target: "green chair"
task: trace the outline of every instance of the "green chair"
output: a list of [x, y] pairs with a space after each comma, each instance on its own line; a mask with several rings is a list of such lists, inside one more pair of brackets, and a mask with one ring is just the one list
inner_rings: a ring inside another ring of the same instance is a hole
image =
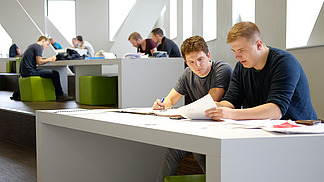
[[91, 105], [112, 105], [117, 103], [117, 77], [113, 77], [93, 76], [80, 76], [79, 79], [79, 92], [80, 104]]
[[51, 101], [56, 100], [55, 89], [51, 79], [49, 78], [43, 78], [39, 76], [29, 76], [31, 77], [19, 78], [19, 85], [20, 91], [21, 101], [30, 101], [34, 102], [43, 101]]
[[165, 177], [165, 182], [206, 182], [206, 175], [204, 174], [197, 174], [195, 175], [183, 175], [173, 176], [169, 176]]

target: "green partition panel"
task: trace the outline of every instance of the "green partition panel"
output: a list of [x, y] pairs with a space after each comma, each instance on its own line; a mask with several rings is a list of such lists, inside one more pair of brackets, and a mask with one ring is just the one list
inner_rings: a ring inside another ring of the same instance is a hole
[[196, 175], [183, 175], [173, 176], [169, 176], [165, 177], [165, 182], [206, 182], [206, 175], [204, 174], [198, 174]]
[[13, 63], [15, 61], [7, 61], [6, 64], [6, 73], [12, 73]]
[[16, 60], [16, 73], [19, 73], [20, 65], [21, 61], [21, 57], [17, 57]]

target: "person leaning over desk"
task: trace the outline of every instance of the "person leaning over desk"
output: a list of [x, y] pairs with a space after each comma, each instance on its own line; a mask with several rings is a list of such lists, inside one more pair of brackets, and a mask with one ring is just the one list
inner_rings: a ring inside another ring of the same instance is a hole
[[157, 51], [158, 44], [151, 39], [147, 39], [143, 40], [142, 36], [137, 32], [133, 32], [129, 37], [128, 39], [133, 46], [137, 48], [137, 52], [140, 53], [144, 53], [150, 55], [148, 56], [153, 56], [153, 52]]
[[66, 101], [73, 100], [73, 97], [68, 96], [64, 94], [61, 85], [60, 80], [60, 76], [58, 72], [54, 70], [44, 69], [37, 69], [37, 65], [42, 65], [52, 61], [53, 61], [57, 60], [55, 56], [48, 58], [43, 58], [42, 55], [43, 51], [47, 48], [50, 43], [48, 39], [44, 36], [40, 36], [37, 42], [28, 46], [28, 47], [22, 56], [21, 62], [20, 65], [20, 74], [24, 79], [24, 77], [35, 76], [39, 76], [45, 78], [51, 78], [53, 82], [53, 84], [55, 88], [56, 100], [59, 101]]
[[[181, 99], [183, 95], [189, 96], [192, 101], [196, 101], [209, 93], [212, 97], [214, 101], [220, 101], [228, 87], [232, 73], [232, 69], [229, 64], [222, 61], [210, 61], [210, 53], [207, 44], [201, 36], [193, 36], [184, 41], [181, 47], [181, 53], [188, 66], [180, 76], [174, 88], [170, 92], [163, 102], [159, 99], [154, 102], [153, 109], [169, 109]], [[168, 149], [160, 169], [157, 181], [163, 182], [165, 176], [175, 175], [179, 166], [180, 160], [188, 155], [193, 153], [189, 152], [172, 149]], [[196, 160], [197, 160], [203, 169], [205, 169], [205, 155], [193, 154]]]
[[21, 57], [21, 51], [17, 45], [16, 44], [12, 44], [9, 49], [9, 56], [10, 58], [15, 57]]
[[265, 45], [262, 41], [260, 32], [256, 24], [249, 22], [241, 22], [234, 25], [228, 33], [227, 41], [230, 45], [235, 57], [239, 62], [236, 64], [230, 84], [222, 102], [216, 102], [218, 107], [206, 111], [206, 116], [215, 120], [228, 119], [266, 119], [317, 120], [317, 115], [314, 109], [311, 101], [308, 81], [302, 67], [295, 57], [291, 53]]
[[166, 51], [169, 58], [170, 57], [181, 57], [181, 55], [178, 47], [175, 43], [175, 42], [165, 37], [163, 32], [162, 29], [158, 28], [156, 28], [151, 31], [152, 37], [152, 38], [155, 42], [159, 44], [157, 48], [157, 51]]
[[75, 38], [77, 39], [78, 47], [76, 48], [81, 49], [86, 49], [87, 51], [87, 55], [90, 57], [94, 57], [95, 53], [94, 49], [91, 44], [87, 41], [83, 40], [83, 37], [80, 35], [79, 35]]

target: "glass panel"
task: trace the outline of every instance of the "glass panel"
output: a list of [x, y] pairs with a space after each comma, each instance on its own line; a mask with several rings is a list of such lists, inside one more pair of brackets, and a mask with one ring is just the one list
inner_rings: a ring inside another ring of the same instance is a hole
[[192, 0], [184, 0], [183, 3], [183, 40], [184, 40], [192, 36]]
[[[9, 57], [9, 49], [12, 43], [12, 39], [11, 38], [6, 31], [1, 25], [0, 23], [0, 41], [1, 39], [0, 44], [0, 58], [5, 58]], [[17, 45], [18, 47], [20, 46], [18, 45]]]
[[[54, 1], [50, 0], [52, 1], [48, 1], [48, 17], [53, 24], [69, 42], [74, 37], [76, 37], [76, 30], [75, 5], [75, 1], [66, 1], [68, 0], [62, 1]], [[54, 39], [55, 41], [55, 36]]]
[[[301, 0], [287, 0], [287, 18], [286, 41], [286, 47], [288, 48], [306, 46], [311, 34], [316, 21], [320, 11], [323, 5], [324, 0], [313, 0], [309, 1]], [[319, 22], [317, 23], [321, 23], [323, 22]]]
[[177, 0], [170, 0], [170, 39], [175, 39], [177, 36]]
[[248, 21], [256, 23], [255, 22], [255, 0], [232, 0], [232, 14], [233, 18], [232, 23], [233, 25], [239, 22], [244, 21]]
[[120, 27], [123, 23], [129, 13], [136, 2], [136, 0], [109, 0], [109, 40], [113, 42], [114, 38]]
[[203, 36], [206, 42], [207, 41], [208, 41], [216, 39], [217, 35], [217, 16], [217, 6], [216, 0], [203, 0]]

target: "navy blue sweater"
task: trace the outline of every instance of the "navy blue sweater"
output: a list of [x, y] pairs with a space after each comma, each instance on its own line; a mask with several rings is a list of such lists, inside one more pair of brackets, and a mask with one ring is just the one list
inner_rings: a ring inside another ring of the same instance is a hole
[[241, 108], [242, 104], [244, 108], [249, 108], [268, 103], [274, 103], [280, 108], [282, 115], [282, 119], [289, 119], [293, 120], [310, 119], [316, 120], [317, 116], [312, 104], [310, 97], [310, 93], [308, 81], [302, 67], [295, 57], [291, 53], [275, 48], [269, 47], [269, 52], [265, 66], [262, 70], [258, 71], [253, 68], [244, 68], [240, 61], [236, 64], [230, 84], [229, 88], [224, 97], [224, 100], [226, 100], [233, 104], [237, 108]]

